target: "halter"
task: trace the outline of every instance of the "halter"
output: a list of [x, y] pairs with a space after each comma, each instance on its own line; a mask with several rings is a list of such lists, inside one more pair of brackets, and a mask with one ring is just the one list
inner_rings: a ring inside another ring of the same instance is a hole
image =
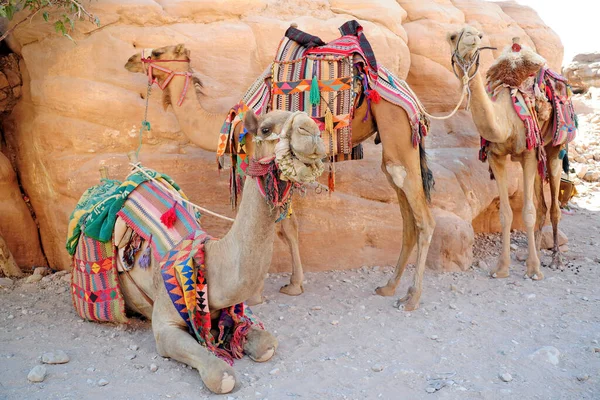
[[[158, 85], [161, 90], [164, 90], [175, 76], [184, 76], [185, 78], [184, 88], [176, 105], [181, 106], [186, 95], [192, 75], [192, 73], [188, 71], [182, 72], [176, 71], [157, 65], [157, 63], [164, 62], [190, 62], [187, 60], [153, 60], [150, 58], [151, 54], [151, 49], [149, 54], [146, 58], [145, 53], [149, 50], [142, 50], [141, 62], [148, 77], [148, 84], [151, 85], [155, 83]], [[161, 83], [152, 75], [153, 68], [159, 70], [168, 74], [167, 78]], [[147, 70], [145, 69], [147, 64]]]
[[[480, 65], [480, 51], [486, 49], [496, 50], [496, 48], [487, 46], [475, 49], [475, 50], [470, 60], [466, 60], [459, 54], [459, 45], [464, 33], [464, 28], [456, 43], [456, 45], [451, 58], [451, 64], [453, 72], [458, 79], [462, 79], [463, 84], [463, 89], [467, 94], [467, 104], [466, 109], [469, 110], [470, 106], [471, 92], [469, 84], [477, 73]], [[458, 74], [456, 66], [460, 67], [463, 74], [462, 78]], [[470, 75], [469, 72], [475, 64], [475, 70]]]
[[282, 211], [276, 222], [278, 222], [288, 216], [288, 212], [291, 202], [291, 198], [295, 184], [291, 181], [284, 181], [279, 177], [280, 171], [276, 163], [275, 156], [258, 159], [252, 158], [246, 170], [246, 174], [251, 177], [256, 179], [258, 188], [261, 194], [267, 201], [272, 210], [277, 207], [282, 208]]

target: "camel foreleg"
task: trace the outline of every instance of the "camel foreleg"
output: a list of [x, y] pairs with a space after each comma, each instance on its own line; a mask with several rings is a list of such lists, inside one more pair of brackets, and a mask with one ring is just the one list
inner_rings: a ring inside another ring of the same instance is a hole
[[282, 220], [277, 231], [278, 236], [287, 244], [290, 250], [292, 261], [292, 273], [289, 284], [287, 284], [280, 288], [280, 292], [288, 295], [295, 296], [302, 294], [304, 290], [303, 287], [303, 280], [304, 280], [302, 263], [300, 257], [298, 233], [298, 221], [296, 216], [293, 212], [290, 217]]
[[561, 176], [562, 160], [557, 157], [562, 147], [552, 147], [551, 145], [546, 148], [548, 163], [548, 171], [551, 194], [550, 218], [553, 230], [553, 248], [552, 261], [549, 267], [556, 269], [564, 269], [564, 265], [563, 258], [559, 249], [558, 232], [558, 225], [561, 218], [561, 214], [559, 198]]
[[525, 276], [534, 280], [540, 280], [544, 277], [540, 269], [540, 262], [536, 245], [535, 234], [536, 211], [533, 199], [534, 195], [534, 187], [536, 176], [538, 173], [538, 162], [535, 151], [529, 151], [523, 154], [521, 161], [524, 179], [524, 200], [522, 216], [526, 230], [528, 245], [528, 256], [526, 262], [527, 270]]

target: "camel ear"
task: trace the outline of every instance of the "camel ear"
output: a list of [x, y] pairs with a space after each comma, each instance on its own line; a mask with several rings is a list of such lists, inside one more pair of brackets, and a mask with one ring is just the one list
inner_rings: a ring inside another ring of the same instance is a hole
[[258, 118], [254, 112], [251, 109], [246, 112], [244, 119], [244, 126], [246, 130], [248, 133], [256, 135], [258, 130]]
[[186, 46], [182, 43], [181, 43], [177, 45], [175, 49], [175, 54], [178, 55], [184, 55], [187, 50], [185, 47]]

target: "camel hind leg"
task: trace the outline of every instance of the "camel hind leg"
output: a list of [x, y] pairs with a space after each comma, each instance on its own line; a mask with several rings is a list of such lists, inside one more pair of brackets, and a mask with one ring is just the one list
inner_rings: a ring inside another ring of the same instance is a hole
[[506, 173], [506, 156], [500, 156], [490, 153], [488, 157], [488, 161], [496, 180], [499, 194], [500, 206], [500, 218], [502, 229], [502, 250], [497, 262], [495, 270], [491, 271], [492, 278], [505, 278], [509, 276], [510, 270], [510, 233], [513, 217], [513, 213], [509, 201], [507, 176]]
[[534, 195], [534, 185], [538, 167], [538, 163], [535, 151], [529, 151], [524, 153], [521, 162], [523, 171], [524, 183], [524, 199], [522, 215], [524, 224], [526, 228], [528, 247], [528, 256], [526, 262], [527, 271], [525, 276], [534, 280], [541, 280], [544, 276], [540, 269], [540, 262], [534, 233], [536, 218], [536, 212], [533, 199]]
[[548, 166], [547, 164], [551, 194], [550, 220], [552, 224], [553, 232], [553, 250], [552, 261], [549, 267], [556, 269], [564, 269], [564, 263], [559, 249], [558, 236], [558, 225], [561, 218], [561, 213], [559, 201], [562, 161], [558, 156], [562, 146], [555, 147], [550, 145], [546, 147]]

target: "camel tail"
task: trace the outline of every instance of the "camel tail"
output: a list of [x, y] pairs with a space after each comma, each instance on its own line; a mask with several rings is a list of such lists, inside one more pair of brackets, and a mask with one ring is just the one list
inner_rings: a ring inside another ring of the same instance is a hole
[[422, 181], [424, 191], [427, 201], [431, 203], [431, 192], [434, 187], [435, 183], [432, 171], [428, 168], [427, 155], [425, 150], [423, 140], [419, 145], [420, 158], [420, 162]]

